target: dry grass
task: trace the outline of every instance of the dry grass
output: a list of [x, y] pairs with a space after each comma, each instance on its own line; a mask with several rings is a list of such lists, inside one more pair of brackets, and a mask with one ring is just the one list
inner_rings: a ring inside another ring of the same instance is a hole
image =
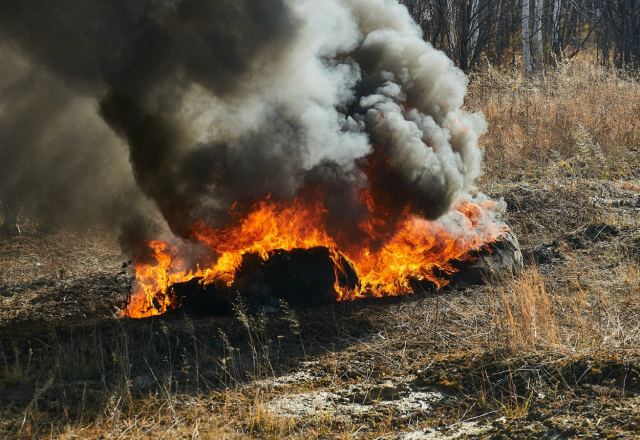
[[[583, 255], [566, 263], [551, 280], [541, 274], [536, 267], [529, 268], [513, 279], [502, 283], [494, 289], [495, 303], [490, 311], [494, 324], [496, 349], [506, 348], [515, 353], [549, 351], [567, 354], [584, 354], [631, 349], [640, 342], [640, 328], [633, 316], [638, 312], [640, 292], [638, 281], [640, 272], [636, 264], [627, 260], [621, 260], [613, 270], [603, 269], [597, 266], [602, 260], [593, 260]], [[585, 271], [577, 278], [571, 279], [579, 271]]]
[[640, 82], [627, 74], [598, 66], [588, 53], [581, 57], [566, 63], [529, 83], [524, 81], [520, 73], [504, 72], [492, 66], [473, 77], [467, 102], [470, 108], [482, 111], [489, 122], [490, 130], [483, 140], [486, 150], [486, 163], [492, 178], [499, 177], [508, 179], [521, 177], [523, 172], [529, 175], [540, 175], [549, 170], [548, 164], [554, 164], [557, 173], [573, 175], [615, 178], [628, 176], [637, 164], [625, 162], [628, 157], [640, 155], [640, 126], [637, 122], [640, 115]]
[[[481, 182], [482, 189], [496, 195], [504, 195], [511, 203], [510, 219], [525, 246], [536, 246], [543, 242], [560, 241], [564, 261], [553, 272], [531, 269], [496, 290], [496, 304], [493, 317], [501, 344], [513, 350], [544, 349], [575, 353], [627, 348], [638, 339], [638, 329], [630, 315], [640, 308], [638, 297], [638, 254], [630, 254], [625, 246], [632, 248], [640, 235], [637, 209], [616, 209], [621, 202], [617, 198], [624, 192], [631, 204], [640, 192], [640, 82], [632, 74], [602, 67], [595, 63], [592, 54], [584, 53], [528, 83], [519, 72], [506, 72], [491, 66], [472, 77], [468, 106], [485, 114], [490, 127], [489, 132], [482, 140], [486, 156], [486, 173]], [[620, 230], [620, 237], [579, 250], [561, 241], [568, 235], [574, 234], [590, 224], [608, 225]]]
[[554, 346], [557, 342], [557, 322], [553, 305], [553, 299], [548, 293], [545, 286], [545, 280], [536, 268], [531, 268], [510, 282], [500, 290], [500, 294], [495, 313], [496, 324], [503, 334], [503, 339], [506, 346], [513, 350], [529, 350], [535, 347], [544, 346]]

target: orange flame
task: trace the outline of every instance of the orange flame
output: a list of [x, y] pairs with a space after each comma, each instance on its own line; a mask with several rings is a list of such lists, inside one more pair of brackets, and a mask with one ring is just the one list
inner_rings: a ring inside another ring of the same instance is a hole
[[[341, 255], [354, 266], [360, 280], [359, 286], [352, 290], [340, 286], [336, 278], [334, 285], [338, 301], [351, 300], [366, 297], [396, 296], [411, 292], [410, 280], [427, 280], [442, 288], [449, 282], [442, 275], [456, 272], [453, 262], [468, 259], [470, 253], [496, 240], [507, 229], [504, 225], [488, 220], [487, 214], [493, 209], [493, 202], [460, 202], [449, 219], [456, 222], [456, 227], [446, 227], [442, 222], [425, 220], [409, 213], [403, 215], [394, 233], [378, 246], [367, 244], [348, 250], [339, 250], [335, 241], [323, 227], [325, 210], [321, 203], [309, 206], [298, 200], [286, 203], [263, 200], [235, 226], [224, 229], [214, 229], [201, 222], [193, 226], [193, 237], [218, 256], [214, 264], [193, 270], [184, 269], [186, 262], [182, 260], [176, 248], [164, 241], [152, 241], [148, 245], [152, 255], [151, 262], [140, 262], [135, 265], [137, 287], [123, 313], [125, 317], [144, 318], [163, 314], [177, 306], [169, 288], [174, 284], [200, 278], [202, 283], [224, 282], [231, 287], [244, 254], [253, 253], [266, 260], [274, 250], [290, 250], [298, 248], [325, 247], [329, 249], [338, 271]], [[373, 243], [378, 238], [375, 232], [383, 221], [371, 214], [361, 226]]]

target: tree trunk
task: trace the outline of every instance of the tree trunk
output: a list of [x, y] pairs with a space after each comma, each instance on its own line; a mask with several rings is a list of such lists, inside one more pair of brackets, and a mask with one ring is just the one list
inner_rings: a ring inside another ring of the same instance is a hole
[[449, 54], [450, 58], [455, 59], [458, 49], [458, 39], [457, 34], [455, 10], [453, 4], [448, 1], [450, 0], [444, 0], [444, 6], [446, 13], [446, 21], [448, 30], [449, 50]]
[[470, 41], [468, 53], [472, 65], [475, 60], [476, 60], [480, 35], [480, 0], [471, 0], [471, 10], [469, 22], [470, 30]]
[[552, 23], [552, 50], [556, 56], [562, 58], [562, 50], [560, 42], [560, 36], [561, 12], [562, 0], [553, 0]]
[[[497, 0], [496, 28], [495, 35], [499, 36], [501, 31], [503, 18], [503, 0]], [[496, 37], [495, 50], [495, 57], [497, 64], [501, 64], [504, 51], [504, 43], [503, 45], [504, 38]]]
[[536, 64], [540, 72], [544, 65], [543, 46], [542, 23], [543, 0], [534, 0], [535, 14], [534, 38], [535, 42], [536, 56]]
[[522, 0], [522, 14], [521, 18], [522, 26], [522, 33], [523, 55], [523, 66], [526, 79], [531, 79], [531, 73], [532, 69], [531, 62], [530, 31], [530, 22], [529, 18], [530, 12], [530, 5], [529, 0]]

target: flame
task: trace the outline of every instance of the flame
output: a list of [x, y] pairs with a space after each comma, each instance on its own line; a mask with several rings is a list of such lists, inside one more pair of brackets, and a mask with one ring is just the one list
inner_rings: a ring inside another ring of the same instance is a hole
[[[429, 221], [406, 212], [402, 214], [392, 234], [381, 240], [379, 231], [384, 227], [384, 217], [374, 214], [374, 202], [365, 200], [369, 214], [360, 226], [366, 237], [365, 242], [341, 250], [323, 226], [326, 211], [321, 203], [309, 205], [297, 199], [291, 202], [277, 202], [267, 199], [257, 203], [235, 226], [223, 229], [211, 228], [201, 221], [194, 225], [192, 232], [193, 238], [208, 248], [219, 258], [212, 264], [189, 271], [187, 262], [182, 259], [177, 248], [164, 241], [152, 241], [148, 243], [151, 256], [149, 261], [135, 263], [137, 288], [122, 314], [126, 317], [144, 318], [163, 314], [177, 306], [170, 289], [171, 285], [197, 278], [204, 284], [219, 282], [231, 286], [244, 255], [248, 253], [256, 254], [266, 261], [273, 251], [322, 246], [328, 248], [334, 262], [336, 276], [334, 285], [338, 302], [366, 297], [398, 296], [412, 291], [410, 284], [412, 280], [427, 280], [442, 288], [448, 283], [446, 275], [456, 272], [453, 262], [468, 259], [470, 253], [494, 241], [507, 230], [505, 226], [490, 219], [489, 214], [494, 207], [491, 201], [477, 202], [461, 201], [447, 217], [447, 221]], [[356, 288], [344, 288], [338, 282], [338, 272], [346, 259], [357, 272], [360, 282]]]

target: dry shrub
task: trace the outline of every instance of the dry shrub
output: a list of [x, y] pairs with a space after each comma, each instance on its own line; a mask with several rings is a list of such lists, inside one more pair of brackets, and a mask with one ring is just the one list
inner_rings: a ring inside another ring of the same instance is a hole
[[599, 66], [588, 53], [580, 58], [565, 63], [530, 82], [524, 81], [520, 73], [503, 71], [490, 67], [472, 77], [467, 103], [472, 109], [482, 111], [488, 120], [489, 132], [483, 139], [490, 174], [497, 176], [514, 177], [514, 170], [536, 172], [550, 165], [562, 172], [577, 175], [600, 173], [599, 177], [613, 177], [628, 176], [636, 164], [627, 160], [638, 155], [637, 147], [640, 143], [640, 125], [636, 123], [640, 115], [640, 82], [628, 74]]
[[511, 349], [532, 348], [538, 346], [546, 346], [555, 344], [557, 337], [557, 322], [554, 315], [552, 299], [547, 291], [543, 277], [535, 267], [525, 271], [504, 286], [500, 291], [499, 299], [495, 317], [505, 345]]
[[257, 401], [248, 418], [248, 430], [250, 435], [258, 435], [264, 438], [282, 438], [288, 434], [295, 425], [291, 419], [287, 419], [282, 417], [278, 417], [268, 411], [264, 404]]

